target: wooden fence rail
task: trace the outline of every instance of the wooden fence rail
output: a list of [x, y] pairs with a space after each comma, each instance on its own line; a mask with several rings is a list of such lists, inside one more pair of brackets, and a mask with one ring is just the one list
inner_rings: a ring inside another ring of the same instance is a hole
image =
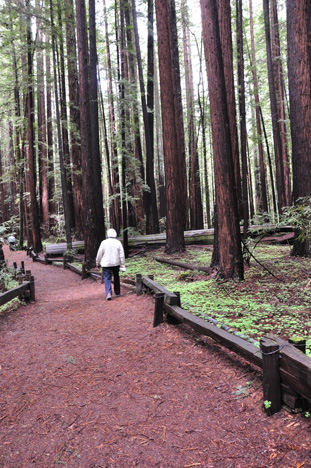
[[[176, 299], [179, 293], [172, 293], [154, 281], [153, 278], [137, 275], [137, 295], [142, 294], [142, 285], [154, 292], [156, 301], [154, 315], [154, 327], [163, 322], [161, 315], [166, 314], [167, 318], [172, 317], [179, 323], [185, 323], [197, 332], [213, 339], [220, 344], [234, 352], [263, 370], [263, 388], [264, 400], [270, 402], [266, 413], [271, 415], [280, 409], [282, 404], [292, 411], [307, 409], [311, 403], [311, 359], [293, 345], [271, 334], [261, 340], [261, 345], [260, 349], [250, 342], [196, 316], [180, 307], [180, 303], [176, 306]], [[159, 296], [165, 296], [161, 311], [162, 298], [159, 302]]]
[[34, 278], [35, 277], [31, 276], [29, 281], [26, 282], [12, 289], [1, 294], [0, 295], [0, 306], [4, 305], [13, 299], [17, 297], [21, 299], [25, 298], [29, 298], [31, 300], [35, 301], [35, 291]]

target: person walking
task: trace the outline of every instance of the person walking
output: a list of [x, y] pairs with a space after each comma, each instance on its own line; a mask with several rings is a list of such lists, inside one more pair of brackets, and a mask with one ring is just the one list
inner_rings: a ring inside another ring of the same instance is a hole
[[107, 234], [107, 238], [103, 241], [101, 243], [97, 253], [96, 261], [97, 266], [102, 268], [104, 278], [106, 297], [107, 300], [111, 300], [112, 296], [112, 289], [111, 285], [112, 275], [114, 280], [114, 292], [116, 296], [120, 296], [120, 283], [119, 270], [125, 271], [125, 256], [123, 247], [120, 241], [116, 239], [117, 235], [116, 231], [113, 229], [108, 229]]

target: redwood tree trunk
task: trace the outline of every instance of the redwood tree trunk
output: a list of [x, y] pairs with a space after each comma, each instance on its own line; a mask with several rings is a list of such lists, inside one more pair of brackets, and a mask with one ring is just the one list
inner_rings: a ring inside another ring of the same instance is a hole
[[254, 92], [255, 106], [256, 120], [257, 136], [258, 144], [259, 164], [260, 172], [260, 186], [261, 190], [259, 194], [258, 200], [259, 202], [258, 207], [259, 211], [268, 212], [267, 190], [266, 185], [266, 177], [264, 159], [263, 145], [262, 140], [262, 131], [260, 119], [260, 110], [259, 108], [260, 104], [258, 88], [258, 83], [256, 62], [255, 45], [254, 34], [253, 21], [253, 17], [252, 0], [249, 0], [250, 18], [251, 45], [252, 67], [253, 80]]
[[240, 142], [241, 150], [242, 172], [242, 196], [243, 218], [243, 238], [247, 238], [247, 232], [249, 225], [249, 215], [248, 192], [248, 180], [247, 173], [248, 175], [247, 162], [247, 140], [246, 117], [245, 90], [244, 65], [243, 30], [243, 19], [242, 0], [236, 0], [237, 31], [238, 75], [238, 94], [239, 106], [240, 128]]
[[182, 19], [183, 37], [184, 51], [185, 77], [187, 104], [187, 119], [189, 158], [190, 173], [189, 190], [190, 220], [190, 229], [203, 229], [203, 210], [201, 192], [199, 157], [197, 145], [197, 133], [195, 119], [195, 109], [193, 83], [191, 50], [190, 43], [190, 37], [188, 25], [188, 14], [187, 7], [184, 0], [182, 0], [181, 6], [182, 8]]
[[271, 38], [269, 14], [269, 0], [263, 0], [265, 24], [267, 58], [267, 62], [269, 85], [270, 101], [272, 122], [274, 145], [276, 172], [276, 182], [278, 198], [278, 211], [281, 212], [282, 207], [284, 207], [286, 203], [285, 196], [284, 169], [282, 155], [282, 145], [278, 122], [278, 118], [276, 94], [273, 71], [272, 53], [271, 46]]
[[235, 183], [234, 178], [233, 160], [228, 112], [227, 105], [225, 79], [220, 38], [217, 6], [213, 0], [201, 0], [202, 26], [209, 90], [212, 128], [216, 195], [219, 234], [218, 238], [219, 246], [219, 276], [223, 278], [235, 278], [242, 281], [244, 275], [238, 211], [236, 192], [234, 188]]
[[83, 211], [82, 188], [81, 162], [80, 139], [80, 120], [79, 97], [79, 88], [77, 63], [76, 40], [74, 15], [73, 0], [66, 0], [66, 14], [67, 16], [66, 27], [67, 63], [68, 75], [69, 101], [70, 121], [70, 132], [71, 150], [72, 172], [73, 198], [75, 218], [75, 231], [79, 239], [83, 239]]
[[94, 233], [94, 242], [98, 249], [101, 242], [105, 237], [105, 227], [103, 205], [103, 199], [101, 175], [102, 175], [101, 166], [101, 158], [99, 145], [98, 98], [97, 64], [96, 26], [96, 19], [95, 0], [89, 0], [89, 20], [90, 54], [90, 105], [91, 127], [91, 149], [93, 173], [93, 180], [95, 195], [96, 229]]
[[172, 35], [170, 19], [170, 4], [169, 0], [156, 0], [156, 9], [158, 41], [162, 113], [164, 155], [165, 163], [166, 199], [166, 244], [165, 251], [168, 253], [178, 252], [184, 250], [185, 246], [184, 236], [185, 216], [185, 209], [184, 186], [185, 178], [180, 180], [180, 161], [178, 139], [179, 138], [177, 116], [179, 108], [176, 108], [177, 104], [174, 98], [176, 91], [176, 83], [173, 71], [172, 55], [170, 51], [172, 42]]
[[[143, 76], [143, 70], [140, 49], [135, 0], [132, 0], [132, 6], [133, 22], [135, 37], [136, 50], [138, 70], [139, 72], [139, 78], [143, 116], [145, 134], [146, 156], [146, 184], [151, 189], [144, 194], [146, 214], [146, 233], [158, 233], [159, 231], [158, 213], [156, 199], [156, 195], [154, 175], [154, 159], [153, 136], [153, 126], [149, 125], [153, 123], [149, 118], [145, 93], [145, 88]], [[153, 48], [150, 42], [150, 34], [148, 34], [149, 47], [148, 49], [149, 55], [148, 55], [150, 63], [150, 57], [152, 57], [152, 66], [149, 62], [149, 72], [151, 67], [153, 70]], [[149, 103], [152, 103], [150, 95], [149, 97]], [[150, 25], [148, 23], [148, 33]], [[153, 111], [149, 108], [149, 112]]]
[[96, 215], [94, 199], [94, 191], [90, 189], [93, 185], [93, 165], [91, 151], [91, 128], [90, 103], [89, 80], [88, 55], [88, 47], [86, 23], [86, 9], [84, 0], [76, 0], [77, 43], [78, 47], [79, 77], [79, 97], [81, 118], [80, 121], [81, 143], [82, 173], [83, 198], [84, 214], [84, 231], [85, 253], [85, 259], [87, 268], [95, 267], [95, 260], [98, 248], [94, 234], [97, 228], [96, 223]]
[[176, 13], [175, 0], [170, 0], [166, 2], [169, 6], [170, 18], [170, 43], [172, 66], [173, 79], [174, 81], [175, 121], [177, 136], [177, 143], [179, 159], [179, 184], [182, 198], [183, 198], [181, 207], [185, 207], [179, 215], [184, 217], [183, 223], [186, 230], [188, 218], [187, 216], [188, 208], [187, 185], [186, 159], [185, 157], [185, 144], [184, 129], [183, 114], [182, 97], [180, 72], [178, 42], [178, 35]]
[[274, 79], [277, 103], [278, 121], [281, 143], [284, 178], [285, 203], [288, 207], [291, 203], [291, 191], [290, 168], [288, 151], [287, 138], [286, 116], [285, 103], [283, 69], [281, 55], [281, 49], [278, 18], [277, 9], [277, 0], [271, 0], [271, 21], [272, 25], [271, 30], [272, 42], [271, 46], [272, 50], [273, 70]]
[[108, 32], [108, 24], [105, 0], [103, 0], [104, 11], [105, 15], [105, 33], [106, 51], [107, 61], [108, 83], [108, 94], [109, 112], [110, 140], [110, 150], [111, 158], [109, 162], [111, 169], [112, 178], [111, 178], [113, 193], [113, 199], [111, 208], [114, 212], [110, 219], [115, 220], [115, 228], [119, 233], [121, 217], [121, 205], [119, 202], [118, 197], [120, 194], [120, 177], [118, 167], [118, 156], [116, 132], [115, 112], [114, 103], [114, 97], [112, 77], [112, 70], [110, 52], [110, 44]]
[[[36, 168], [35, 159], [34, 136], [34, 109], [33, 86], [33, 72], [32, 49], [30, 15], [27, 18], [27, 81], [28, 85], [27, 90], [27, 120], [28, 124], [27, 137], [27, 141], [28, 179], [31, 207], [30, 212], [32, 227], [32, 241], [33, 247], [36, 252], [42, 252], [42, 246], [40, 232], [39, 213], [36, 195]], [[26, 0], [26, 8], [30, 8], [30, 1]]]
[[233, 53], [232, 40], [231, 13], [230, 0], [217, 0], [218, 6], [218, 17], [220, 18], [219, 25], [221, 46], [225, 80], [227, 105], [229, 117], [230, 127], [231, 142], [234, 168], [235, 186], [237, 193], [238, 206], [240, 219], [244, 218], [243, 217], [242, 192], [240, 161], [238, 138], [238, 131], [236, 115], [236, 109], [233, 66]]
[[[287, 2], [287, 26], [288, 48], [288, 71], [292, 146], [293, 180], [293, 199], [296, 204], [299, 198], [304, 197], [311, 197], [311, 90], [310, 67], [310, 57], [308, 53], [308, 12], [308, 0], [292, 0]], [[296, 239], [293, 248], [292, 255], [311, 255], [311, 243], [310, 239], [303, 241]]]

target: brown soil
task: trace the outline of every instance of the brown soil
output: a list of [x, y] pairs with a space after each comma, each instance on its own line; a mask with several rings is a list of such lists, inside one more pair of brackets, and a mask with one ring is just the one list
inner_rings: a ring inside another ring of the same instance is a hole
[[104, 286], [98, 281], [84, 280], [70, 271], [54, 266], [47, 266], [31, 262], [24, 252], [10, 252], [6, 249], [5, 254], [10, 266], [14, 260], [20, 265], [22, 259], [35, 277], [36, 301], [0, 317], [0, 383], [0, 468], [50, 468], [54, 467], [105, 468], [145, 467], [172, 468], [202, 467], [209, 468], [268, 467], [305, 468], [311, 466], [311, 427], [308, 419], [282, 411], [269, 418], [262, 409], [261, 372], [207, 338], [198, 337], [186, 327], [163, 324], [156, 328], [152, 326], [154, 305], [153, 298], [148, 295], [137, 297], [133, 291], [123, 287], [121, 297], [108, 302], [104, 299]]

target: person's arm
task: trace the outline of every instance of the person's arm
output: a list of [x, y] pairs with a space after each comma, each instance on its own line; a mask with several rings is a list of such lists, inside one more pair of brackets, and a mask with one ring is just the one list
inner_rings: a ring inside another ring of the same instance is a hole
[[96, 264], [99, 268], [100, 267], [100, 263], [102, 258], [104, 254], [104, 247], [102, 242], [98, 250], [96, 258]]
[[120, 268], [125, 270], [125, 256], [123, 247], [120, 241], [120, 247], [119, 251], [120, 259]]

